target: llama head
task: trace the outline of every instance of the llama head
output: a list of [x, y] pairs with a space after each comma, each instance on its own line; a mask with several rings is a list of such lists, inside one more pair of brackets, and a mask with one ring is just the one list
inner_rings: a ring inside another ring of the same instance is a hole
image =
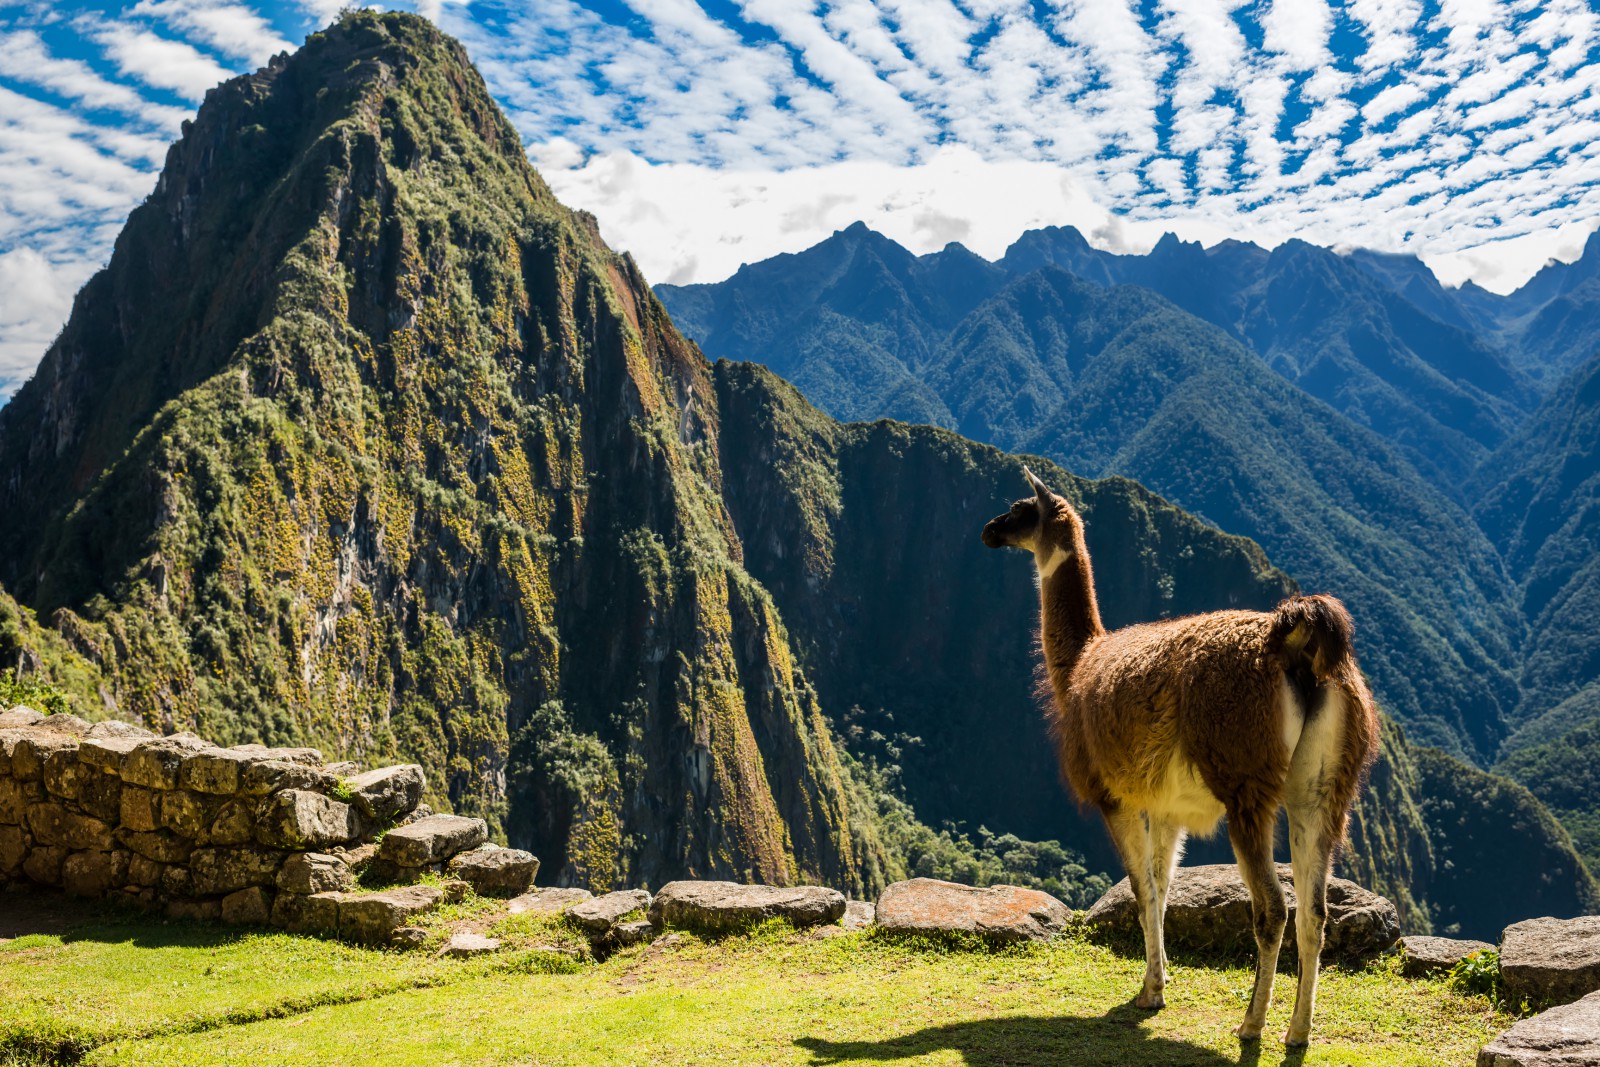
[[1036, 495], [1017, 500], [1007, 512], [993, 519], [983, 528], [982, 541], [990, 548], [1019, 547], [1034, 553], [1042, 572], [1051, 573], [1063, 562], [1082, 548], [1082, 521], [1068, 501], [1052, 491], [1028, 469], [1023, 470]]

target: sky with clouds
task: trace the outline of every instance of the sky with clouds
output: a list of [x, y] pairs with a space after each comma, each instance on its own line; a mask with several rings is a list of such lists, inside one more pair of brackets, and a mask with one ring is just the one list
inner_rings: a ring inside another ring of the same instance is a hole
[[[1209, 242], [1232, 236], [1272, 244], [1287, 238], [1421, 254], [1449, 284], [1470, 278], [1499, 291], [1516, 286], [1549, 258], [1572, 259], [1600, 218], [1600, 18], [1586, 0], [637, 0], [485, 3], [405, 2], [463, 40], [545, 176], [565, 202], [595, 212], [610, 243], [633, 252], [652, 281], [717, 281], [745, 263], [806, 247], [859, 218], [921, 253], [955, 240], [994, 258], [1027, 227], [1072, 223], [1103, 248], [1144, 250], [1165, 230]], [[152, 190], [167, 146], [211, 86], [295, 45], [337, 14], [342, 0], [149, 0], [70, 3], [0, 0], [0, 396], [21, 384], [65, 319], [75, 290], [105, 261], [127, 212]]]

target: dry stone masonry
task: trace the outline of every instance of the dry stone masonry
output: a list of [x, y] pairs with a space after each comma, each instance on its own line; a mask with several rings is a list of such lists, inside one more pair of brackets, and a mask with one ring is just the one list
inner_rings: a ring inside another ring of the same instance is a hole
[[242, 745], [224, 749], [189, 733], [162, 737], [123, 722], [90, 723], [70, 715], [45, 716], [26, 707], [0, 712], [0, 882], [29, 882], [59, 887], [78, 897], [120, 898], [179, 917], [265, 925], [373, 942], [387, 942], [397, 927], [443, 900], [447, 890], [426, 884], [366, 893], [357, 887], [357, 874], [368, 872], [380, 883], [414, 883], [430, 872], [449, 874], [486, 895], [514, 896], [531, 886], [538, 862], [530, 853], [489, 845], [483, 820], [432, 813], [421, 801], [426, 785], [421, 767], [407, 764], [358, 773], [353, 763], [326, 764], [315, 749]]

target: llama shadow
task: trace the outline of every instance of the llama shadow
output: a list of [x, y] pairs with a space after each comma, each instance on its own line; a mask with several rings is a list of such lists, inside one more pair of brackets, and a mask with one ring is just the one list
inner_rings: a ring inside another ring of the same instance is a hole
[[813, 1037], [799, 1037], [794, 1043], [812, 1054], [812, 1065], [907, 1059], [949, 1049], [961, 1053], [965, 1067], [1121, 1067], [1131, 1063], [1157, 1063], [1167, 1067], [1260, 1067], [1264, 1063], [1299, 1067], [1305, 1058], [1303, 1049], [1288, 1050], [1280, 1062], [1273, 1057], [1277, 1051], [1258, 1042], [1242, 1043], [1236, 1058], [1182, 1041], [1151, 1035], [1139, 1025], [1152, 1014], [1129, 1003], [1115, 1007], [1100, 1017], [1050, 1016], [1013, 1016], [949, 1024], [881, 1040], [835, 1042]]

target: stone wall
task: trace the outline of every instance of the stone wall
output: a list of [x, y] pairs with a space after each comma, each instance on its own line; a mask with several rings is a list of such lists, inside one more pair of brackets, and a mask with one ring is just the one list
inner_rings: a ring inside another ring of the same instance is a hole
[[[0, 712], [0, 883], [32, 882], [61, 888], [76, 896], [121, 899], [171, 915], [286, 927], [366, 936], [362, 916], [376, 904], [357, 891], [357, 875], [370, 884], [412, 883], [450, 863], [466, 877], [487, 869], [511, 892], [530, 884], [537, 862], [530, 855], [487, 845], [484, 821], [432, 813], [421, 801], [425, 783], [421, 766], [401, 765], [362, 772], [352, 763], [326, 763], [315, 749], [246, 745], [224, 748], [188, 733], [162, 737], [123, 722], [86, 722], [71, 715], [43, 715], [26, 707]], [[437, 890], [418, 895], [437, 900]]]

